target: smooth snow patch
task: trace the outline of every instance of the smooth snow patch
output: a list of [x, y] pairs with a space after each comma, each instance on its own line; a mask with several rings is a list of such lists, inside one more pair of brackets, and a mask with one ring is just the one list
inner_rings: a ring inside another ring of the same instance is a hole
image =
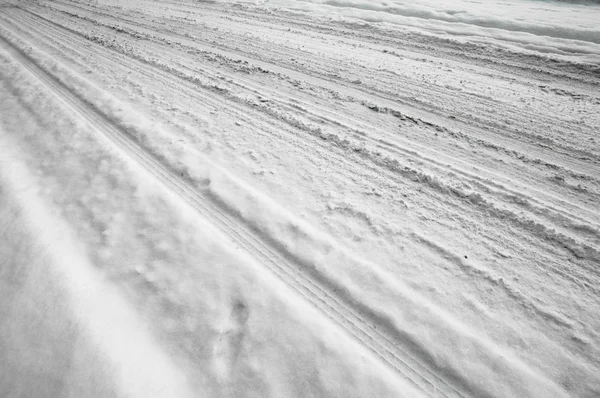
[[6, 227], [0, 236], [0, 289], [2, 296], [0, 303], [0, 395], [4, 397], [25, 396], [45, 396], [102, 397], [106, 396], [127, 397], [191, 397], [186, 380], [152, 339], [147, 328], [129, 306], [92, 266], [83, 250], [61, 220], [49, 213], [48, 209], [37, 197], [35, 181], [30, 178], [5, 137], [0, 132], [2, 155], [0, 159], [0, 221]]

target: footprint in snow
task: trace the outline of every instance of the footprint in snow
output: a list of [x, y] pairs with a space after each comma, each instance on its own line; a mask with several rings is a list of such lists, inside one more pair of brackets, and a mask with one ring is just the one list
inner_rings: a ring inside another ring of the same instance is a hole
[[250, 313], [248, 307], [242, 301], [236, 301], [233, 305], [231, 312], [226, 324], [222, 328], [221, 333], [215, 347], [215, 363], [218, 376], [223, 380], [227, 380], [229, 378], [242, 350], [246, 329], [246, 324]]

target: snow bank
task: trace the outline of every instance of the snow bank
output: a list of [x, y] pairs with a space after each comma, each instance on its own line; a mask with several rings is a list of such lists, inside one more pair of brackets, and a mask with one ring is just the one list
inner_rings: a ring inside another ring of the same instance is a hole
[[571, 53], [600, 54], [600, 5], [567, 4], [522, 0], [510, 0], [502, 2], [474, 1], [463, 0], [450, 2], [439, 0], [427, 0], [416, 2], [400, 0], [384, 1], [344, 0], [271, 0], [264, 4], [320, 13], [335, 18], [351, 18], [371, 22], [380, 22], [425, 30], [432, 33], [457, 37], [483, 37], [494, 39], [497, 44], [518, 43], [530, 43], [549, 48], [571, 49]]
[[[453, 2], [449, 6], [447, 2], [438, 4], [423, 2], [418, 3], [398, 1], [392, 3], [384, 2], [367, 2], [359, 0], [304, 0], [312, 3], [344, 8], [352, 8], [362, 10], [373, 11], [406, 17], [411, 17], [485, 27], [511, 31], [525, 32], [539, 35], [600, 43], [600, 32], [597, 25], [583, 19], [578, 14], [577, 25], [565, 24], [565, 19], [570, 17], [570, 10], [561, 10], [561, 17], [557, 20], [552, 13], [557, 12], [550, 7], [542, 8], [534, 8], [537, 12], [529, 14], [528, 2], [512, 3], [505, 3], [500, 6], [492, 6], [488, 4], [476, 3], [467, 4], [459, 2]], [[600, 18], [600, 9], [597, 14]]]

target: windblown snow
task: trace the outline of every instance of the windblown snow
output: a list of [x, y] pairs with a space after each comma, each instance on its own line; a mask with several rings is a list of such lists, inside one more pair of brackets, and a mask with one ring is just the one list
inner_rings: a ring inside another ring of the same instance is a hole
[[591, 2], [391, 0], [146, 1], [0, 0], [0, 397], [569, 397], [600, 397], [600, 6]]

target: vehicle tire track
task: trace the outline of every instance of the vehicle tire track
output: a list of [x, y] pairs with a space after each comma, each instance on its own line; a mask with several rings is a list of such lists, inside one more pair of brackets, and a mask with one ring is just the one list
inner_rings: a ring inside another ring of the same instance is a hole
[[[505, 197], [523, 197], [522, 192], [497, 185], [494, 181], [500, 178], [491, 170], [485, 170], [488, 176], [493, 178], [484, 180], [477, 174], [466, 172], [472, 165], [454, 157], [449, 157], [438, 151], [432, 151], [431, 149], [412, 141], [407, 140], [375, 127], [371, 125], [365, 124], [360, 121], [346, 115], [340, 118], [338, 114], [319, 108], [315, 111], [307, 112], [330, 123], [333, 120], [339, 123], [339, 120], [348, 120], [353, 123], [346, 123], [341, 126], [353, 131], [356, 130], [356, 126], [360, 126], [360, 132], [364, 135], [365, 139], [370, 141], [377, 145], [383, 145], [393, 149], [391, 150], [401, 152], [405, 155], [413, 157], [416, 156], [430, 164], [434, 167], [445, 169], [450, 169], [455, 173], [462, 175], [468, 178], [476, 180], [478, 184], [489, 185], [496, 189], [506, 190]], [[161, 30], [152, 29], [144, 25], [126, 18], [114, 15], [110, 18], [120, 20], [128, 30], [134, 26], [139, 28], [144, 35], [151, 31], [165, 37], [154, 36], [151, 40], [158, 43], [166, 37], [180, 40], [182, 45], [189, 46], [198, 46], [205, 51], [211, 51], [212, 46], [209, 44], [200, 44], [196, 42], [192, 42], [189, 37], [170, 31], [164, 32]], [[392, 98], [388, 96], [371, 92], [367, 88], [363, 87], [357, 88], [343, 86], [354, 92], [374, 96], [384, 101], [386, 106], [390, 106], [393, 111], [395, 102], [402, 103], [396, 98]], [[339, 86], [340, 82], [329, 80], [323, 77], [308, 74], [307, 77], [313, 79], [317, 79], [325, 89], [331, 89], [335, 86], [326, 85], [333, 83]], [[580, 218], [565, 209], [552, 208], [548, 206], [551, 211], [560, 212], [565, 212], [567, 218], [579, 218], [579, 221], [590, 221], [587, 216]], [[114, 27], [101, 21], [91, 19], [85, 16], [76, 15], [77, 17], [90, 23], [109, 28], [114, 29]], [[578, 210], [587, 212], [594, 215], [596, 218], [600, 216], [595, 210], [588, 208], [584, 208], [573, 203], [569, 203], [565, 204], [574, 207]], [[71, 6], [109, 19], [109, 16], [101, 12], [89, 9], [80, 5], [71, 5]], [[293, 74], [303, 74], [304, 72], [285, 67], [281, 68], [275, 65], [270, 65], [277, 70], [281, 70], [281, 74], [289, 72]], [[518, 154], [511, 149], [496, 145], [495, 147], [505, 151], [510, 156], [517, 156], [520, 158], [524, 156], [520, 151]], [[418, 123], [429, 126], [433, 128], [442, 128], [435, 124], [431, 123], [426, 120], [414, 119]], [[366, 132], [375, 131], [388, 139], [382, 140], [372, 136]], [[225, 56], [229, 51], [213, 48], [214, 54]], [[533, 202], [539, 202], [542, 206], [546, 205], [543, 202], [527, 194], [526, 200]], [[244, 88], [244, 80], [237, 76], [228, 76], [233, 80], [238, 80], [243, 83], [239, 87]], [[253, 60], [263, 67], [268, 67], [268, 62], [257, 60]], [[45, 18], [29, 10], [23, 10], [44, 20]], [[337, 120], [325, 115], [321, 115], [322, 112], [329, 112], [330, 116], [338, 116]], [[474, 144], [478, 144], [479, 139], [470, 138], [469, 143]], [[469, 135], [459, 134], [462, 137], [469, 138]], [[540, 211], [537, 216], [543, 215], [545, 211]], [[448, 164], [449, 161], [454, 162], [454, 167]], [[123, 33], [131, 35], [132, 32], [124, 31]], [[556, 165], [552, 164], [548, 167], [556, 168]], [[65, 13], [65, 11], [57, 9], [58, 12]], [[291, 104], [281, 104], [289, 107]], [[565, 172], [572, 173], [567, 168]], [[559, 200], [555, 197], [550, 198], [554, 200]], [[594, 167], [587, 164], [587, 168]], [[540, 191], [535, 194], [541, 195]], [[246, 57], [244, 54], [240, 57]], [[532, 189], [528, 186], [528, 190]]]
[[[591, 290], [596, 292], [597, 290], [591, 282], [586, 278], [584, 273], [580, 275], [579, 271], [568, 269], [568, 272], [551, 266], [547, 264], [546, 266], [554, 272], [562, 277], [571, 281], [582, 285]], [[528, 223], [535, 222], [535, 218], [527, 218], [526, 220], [514, 219], [515, 212], [513, 211], [506, 212], [502, 207], [498, 208], [492, 205], [493, 206], [486, 210], [490, 211], [497, 216], [503, 219], [508, 219], [512, 221], [517, 225], [527, 228], [531, 228]], [[156, 68], [157, 72], [166, 73], [175, 78], [182, 79], [183, 82], [187, 80], [183, 77], [179, 76], [171, 71], [166, 71], [159, 67], [154, 65], [149, 65], [128, 54], [122, 52], [108, 47], [107, 50], [111, 50], [120, 55], [126, 57], [130, 60], [140, 62], [145, 66]], [[437, 184], [436, 180], [430, 178], [429, 175], [415, 174], [415, 170], [395, 170], [405, 177], [411, 177], [420, 176], [424, 182], [431, 181]], [[541, 209], [536, 209], [532, 207], [529, 210], [542, 215], [543, 216], [544, 211], [552, 210], [556, 211], [558, 210], [547, 205], [546, 210], [542, 207]], [[544, 238], [557, 243], [562, 244], [563, 237], [552, 235], [548, 237], [543, 236]], [[588, 272], [592, 272], [594, 275], [598, 275], [598, 270], [594, 267], [583, 266], [583, 268]], [[442, 189], [442, 194], [446, 191], [451, 192], [451, 187], [442, 186], [438, 187], [436, 186], [432, 187], [438, 190]], [[510, 190], [502, 195], [510, 199], [511, 194]], [[493, 188], [490, 187], [485, 191], [489, 194], [493, 193]], [[51, 23], [43, 18], [41, 18], [39, 23], [44, 23], [45, 20], [49, 24]], [[154, 74], [153, 76], [147, 76], [151, 79], [160, 78]], [[78, 33], [67, 30], [70, 34], [74, 34], [79, 37]], [[404, 156], [408, 156], [413, 152], [407, 151], [409, 152], [404, 152]], [[417, 160], [426, 160], [417, 154]], [[537, 227], [533, 223], [534, 227], [532, 229], [537, 233]], [[57, 25], [54, 29], [61, 29], [61, 25]], [[47, 25], [47, 29], [52, 29], [52, 25]], [[95, 43], [103, 48], [107, 48], [105, 46]], [[492, 180], [493, 186], [497, 185]], [[89, 40], [83, 36], [82, 39]], [[566, 250], [571, 250], [568, 246]], [[499, 188], [503, 188], [500, 184]], [[37, 15], [34, 12], [33, 15]]]
[[0, 36], [0, 47], [37, 80], [41, 82], [51, 95], [73, 114], [78, 116], [93, 132], [124, 153], [125, 157], [141, 166], [158, 181], [222, 231], [226, 235], [272, 272], [281, 280], [315, 306], [325, 316], [342, 328], [360, 344], [377, 357], [386, 365], [411, 381], [426, 394], [433, 397], [466, 397], [459, 390], [435, 371], [418, 360], [401, 346], [401, 342], [390, 339], [367, 321], [348, 303], [330, 292], [324, 287], [329, 281], [316, 280], [295, 269], [303, 267], [301, 261], [294, 265], [284, 255], [277, 252], [249, 226], [229, 214], [204, 192], [197, 190], [177, 176], [172, 171], [144, 149], [122, 129], [111, 121], [109, 117], [81, 98], [6, 38]]
[[[344, 89], [352, 96], [358, 99], [362, 97], [381, 106], [395, 109], [399, 105], [410, 109], [410, 113], [422, 120], [435, 126], [431, 121], [442, 117], [447, 111], [436, 109], [426, 109], [414, 98], [407, 101], [377, 88], [363, 85], [357, 86], [347, 79], [336, 79], [317, 71], [298, 70], [294, 65], [275, 65], [266, 60], [256, 53], [248, 53], [232, 48], [220, 46], [203, 37], [192, 36], [187, 32], [175, 32], [167, 28], [158, 29], [130, 19], [125, 16], [113, 14], [109, 15], [99, 10], [93, 6], [69, 3], [61, 3], [71, 9], [75, 8], [113, 21], [118, 20], [128, 30], [135, 26], [139, 32], [146, 34], [151, 31], [158, 34], [178, 40], [182, 43], [189, 42], [196, 46], [220, 55], [229, 54], [250, 60], [260, 67], [286, 74], [292, 78], [304, 75], [314, 80], [321, 87], [328, 89]], [[469, 120], [462, 120], [454, 119], [451, 123], [455, 129], [466, 132], [468, 136], [475, 137], [474, 142], [481, 141], [487, 142], [499, 148], [508, 148], [507, 153], [526, 159], [532, 153], [554, 166], [559, 159], [556, 155], [560, 155], [560, 167], [570, 171], [569, 167], [574, 169], [578, 173], [588, 174], [591, 168], [600, 171], [595, 164], [586, 163], [582, 166], [580, 157], [566, 149], [559, 150], [556, 144], [552, 151], [553, 159], [548, 159], [536, 144], [537, 137], [530, 137], [527, 142], [523, 141], [523, 136], [528, 133], [526, 127], [521, 131], [512, 133], [512, 137], [505, 136], [505, 127], [501, 128], [502, 123], [483, 124], [472, 116]], [[68, 14], [90, 22], [109, 27], [114, 29], [115, 26], [106, 25], [104, 22], [68, 12], [59, 8], [50, 8], [56, 11]], [[431, 98], [436, 98], [447, 93], [434, 85], [428, 85], [421, 88], [431, 93]], [[497, 104], [490, 105], [495, 111], [487, 115], [493, 119], [496, 114], [515, 114], [511, 111], [497, 112]], [[554, 125], [558, 122], [552, 118], [545, 120], [547, 125]], [[405, 81], [407, 86], [415, 85], [415, 81]], [[530, 117], [542, 117], [536, 113], [530, 113]], [[453, 103], [451, 96], [447, 102]], [[479, 98], [478, 102], [487, 101]], [[491, 130], [496, 132], [490, 135]], [[525, 110], [519, 110], [524, 114]]]
[[[590, 215], [578, 215], [561, 206], [553, 205], [538, 197], [542, 194], [536, 191], [537, 197], [496, 182], [501, 178], [490, 170], [485, 170], [485, 177], [480, 174], [484, 171], [479, 168], [479, 175], [468, 172], [470, 165], [458, 159], [449, 157], [438, 152], [433, 152], [427, 156], [425, 147], [407, 141], [398, 137], [394, 137], [388, 132], [350, 117], [346, 117], [324, 108], [317, 108], [305, 102], [294, 98], [294, 102], [303, 106], [303, 113], [308, 117], [357, 132], [375, 148], [381, 148], [393, 154], [397, 154], [404, 158], [413, 159], [420, 165], [423, 161], [433, 170], [417, 170], [404, 163], [401, 167], [405, 175], [416, 176], [421, 180], [433, 186], [432, 188], [464, 197], [463, 193], [457, 190], [453, 186], [434, 177], [445, 174], [449, 171], [464, 178], [470, 185], [479, 187], [485, 195], [494, 198], [476, 202], [493, 214], [498, 214], [502, 218], [512, 219], [522, 227], [531, 229], [529, 225], [542, 226], [552, 239], [559, 242], [564, 238], [551, 232], [555, 230], [560, 234], [567, 236], [571, 243], [567, 243], [567, 248], [577, 245], [578, 235], [588, 235], [597, 241], [599, 237], [598, 226], [592, 223], [590, 216], [597, 218], [599, 214], [589, 209], [585, 209], [573, 203], [567, 205]], [[234, 84], [241, 89], [255, 93], [261, 92], [261, 88], [257, 88], [256, 84], [220, 71], [231, 79], [241, 81]], [[277, 97], [272, 91], [273, 100], [285, 110], [292, 111], [299, 110], [293, 103]], [[44, 22], [56, 24], [28, 10], [22, 10]], [[525, 221], [514, 215], [525, 210], [530, 215]], [[272, 114], [277, 110], [262, 107], [265, 113], [281, 118], [281, 115]], [[386, 139], [371, 136], [370, 131], [376, 132]], [[578, 227], [588, 223], [593, 229], [582, 229]], [[593, 252], [592, 245], [597, 242], [583, 244]], [[206, 73], [205, 71], [189, 70], [195, 73]], [[350, 124], [339, 121], [344, 119], [350, 120]], [[551, 195], [547, 199], [559, 200]], [[130, 58], [131, 54], [121, 53]], [[209, 79], [215, 76], [207, 75]]]

